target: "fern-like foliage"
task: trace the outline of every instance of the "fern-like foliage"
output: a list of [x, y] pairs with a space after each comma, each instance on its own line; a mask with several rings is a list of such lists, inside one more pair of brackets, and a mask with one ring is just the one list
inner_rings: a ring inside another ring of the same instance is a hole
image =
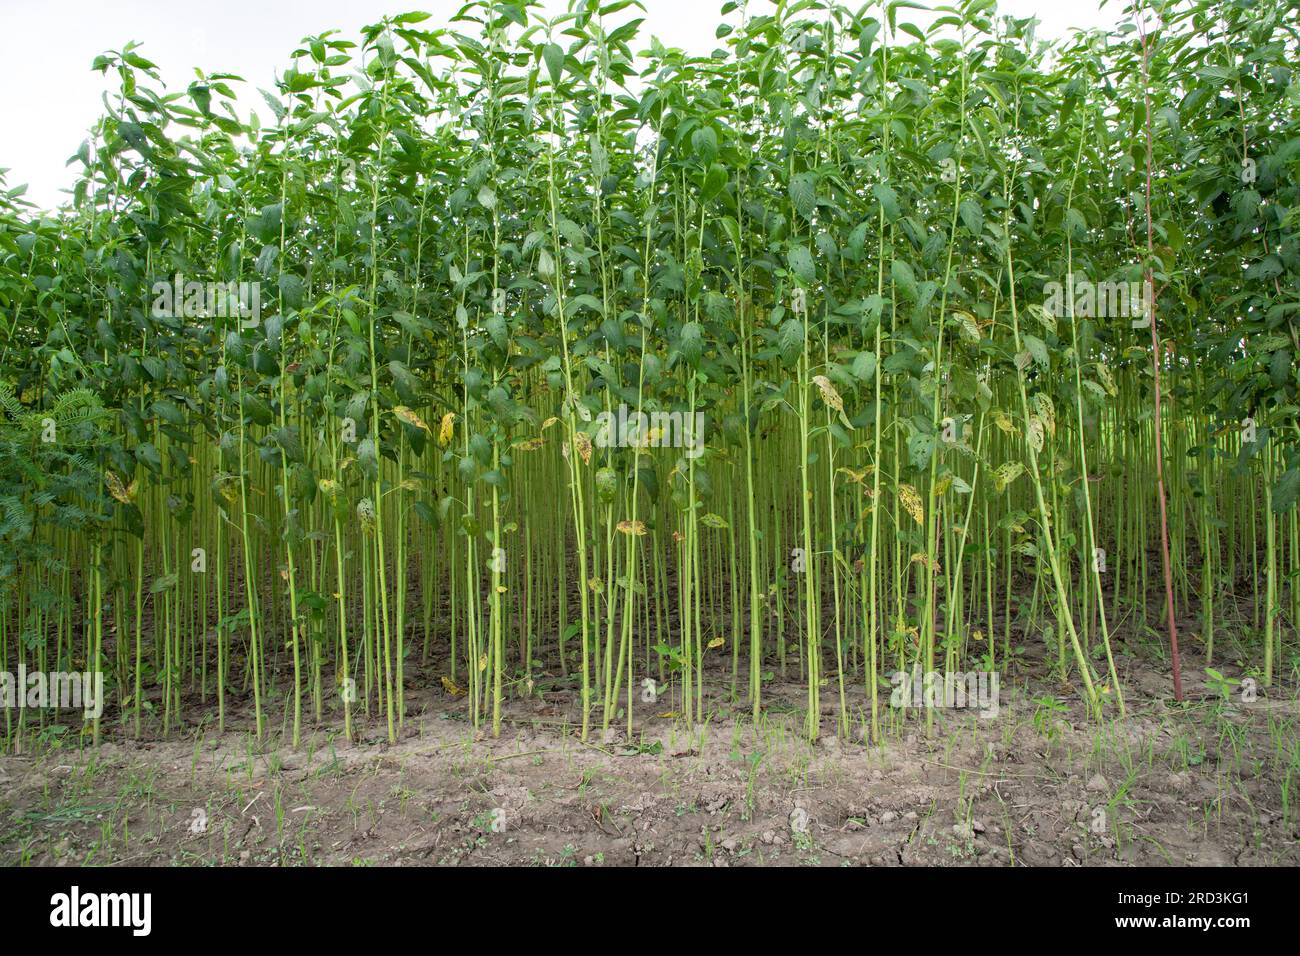
[[59, 597], [43, 583], [54, 579], [63, 567], [50, 543], [54, 534], [65, 531], [94, 537], [106, 525], [107, 499], [95, 451], [108, 439], [103, 424], [109, 415], [96, 395], [88, 389], [72, 390], [43, 402], [41, 408], [26, 405], [11, 383], [0, 381], [0, 610], [10, 607], [18, 587], [27, 587], [30, 606], [44, 608]]

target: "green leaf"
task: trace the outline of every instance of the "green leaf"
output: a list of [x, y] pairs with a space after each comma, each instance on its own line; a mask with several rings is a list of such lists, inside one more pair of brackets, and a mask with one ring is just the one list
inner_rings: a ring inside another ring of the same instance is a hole
[[977, 237], [981, 235], [984, 227], [984, 219], [983, 212], [979, 205], [970, 198], [961, 202], [959, 206], [959, 215], [967, 230], [973, 235]]
[[1295, 506], [1300, 490], [1300, 467], [1292, 467], [1281, 475], [1272, 491], [1271, 500], [1272, 509], [1274, 513], [1283, 513]]
[[301, 309], [304, 299], [304, 283], [300, 277], [291, 273], [285, 273], [278, 279], [278, 287], [280, 291], [283, 306], [290, 309]]
[[553, 84], [558, 85], [563, 74], [565, 55], [563, 49], [555, 43], [549, 43], [544, 46], [542, 54]]
[[144, 443], [137, 446], [134, 451], [135, 458], [150, 470], [156, 474], [161, 472], [162, 463], [160, 454], [155, 446], [151, 443]]
[[895, 285], [903, 297], [908, 301], [915, 302], [918, 296], [917, 281], [914, 272], [909, 264], [901, 260], [894, 260], [891, 264], [891, 276]]
[[693, 367], [698, 365], [703, 351], [702, 328], [697, 322], [687, 322], [682, 329], [680, 339], [680, 350], [687, 363]]
[[726, 185], [729, 177], [725, 168], [714, 163], [708, 170], [702, 192], [702, 199], [707, 202], [722, 192]]
[[789, 184], [789, 193], [792, 204], [796, 212], [806, 220], [811, 219], [816, 206], [816, 189], [814, 177], [809, 173], [801, 173], [793, 176]]
[[1050, 368], [1050, 363], [1049, 353], [1046, 345], [1043, 340], [1031, 334], [1025, 334], [1023, 337], [1025, 347], [1034, 360], [1044, 368]]
[[872, 188], [872, 193], [881, 204], [886, 220], [891, 222], [898, 219], [900, 212], [899, 201], [896, 191], [891, 187], [883, 183], [877, 183]]
[[503, 352], [508, 351], [508, 334], [506, 320], [501, 314], [492, 314], [487, 319], [485, 323], [486, 328], [495, 345]]
[[865, 383], [871, 382], [876, 374], [878, 361], [875, 352], [863, 351], [856, 356], [853, 362], [851, 370], [854, 377]]
[[788, 319], [781, 326], [778, 338], [778, 350], [784, 365], [789, 366], [793, 364], [803, 352], [804, 344], [804, 328], [802, 322], [796, 319]]
[[265, 401], [255, 394], [246, 392], [242, 397], [241, 406], [243, 413], [254, 423], [260, 425], [268, 425], [275, 419], [270, 407]]
[[172, 588], [175, 587], [179, 579], [177, 573], [174, 572], [155, 578], [150, 588], [150, 593], [155, 595]]
[[917, 432], [908, 439], [908, 451], [910, 464], [919, 470], [928, 468], [934, 449], [936, 441], [933, 435]]
[[787, 259], [790, 270], [801, 279], [810, 283], [816, 279], [816, 271], [814, 261], [808, 247], [801, 245], [791, 246], [787, 254]]
[[716, 132], [710, 127], [704, 126], [695, 130], [691, 136], [691, 146], [694, 153], [702, 165], [709, 166], [718, 153], [718, 140]]

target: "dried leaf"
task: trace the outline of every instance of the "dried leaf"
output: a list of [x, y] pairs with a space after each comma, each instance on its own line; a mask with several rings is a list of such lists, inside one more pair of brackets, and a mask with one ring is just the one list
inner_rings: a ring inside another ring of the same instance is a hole
[[1042, 451], [1044, 440], [1044, 425], [1042, 420], [1036, 415], [1031, 415], [1028, 422], [1026, 435], [1027, 441], [1030, 446], [1036, 455]]
[[574, 444], [584, 464], [590, 464], [592, 453], [592, 444], [588, 435], [584, 432], [580, 431], [576, 431], [574, 435]]
[[1109, 395], [1113, 397], [1117, 395], [1118, 391], [1111, 372], [1107, 365], [1098, 361], [1096, 368], [1102, 386]]
[[898, 484], [898, 498], [902, 506], [919, 526], [924, 523], [924, 508], [920, 497], [915, 489], [910, 484]]
[[954, 311], [953, 316], [957, 320], [962, 337], [972, 344], [979, 344], [982, 338], [982, 333], [974, 317], [970, 312], [960, 311]]
[[419, 415], [406, 406], [396, 406], [393, 410], [393, 414], [402, 421], [407, 424], [422, 430], [432, 437], [432, 431]]
[[444, 675], [440, 677], [442, 685], [446, 691], [454, 697], [464, 696], [466, 692], [463, 688], [459, 687], [450, 677]]
[[937, 572], [939, 568], [937, 560], [923, 552], [917, 552], [910, 556], [909, 563], [915, 563], [928, 564], [931, 571]]
[[826, 376], [819, 375], [813, 377], [812, 382], [818, 386], [823, 400], [830, 408], [837, 412], [843, 424], [848, 428], [852, 428], [845, 414], [843, 400], [833, 385]]
[[1024, 465], [1017, 461], [1003, 463], [994, 473], [993, 477], [995, 488], [998, 493], [1003, 492], [1018, 476], [1024, 472]]
[[1055, 437], [1056, 431], [1056, 417], [1053, 403], [1048, 395], [1040, 392], [1034, 396], [1034, 405], [1038, 415], [1042, 420], [1048, 436]]
[[110, 471], [105, 473], [105, 480], [109, 491], [113, 498], [122, 503], [127, 504], [131, 503], [131, 498], [126, 489], [117, 475]]

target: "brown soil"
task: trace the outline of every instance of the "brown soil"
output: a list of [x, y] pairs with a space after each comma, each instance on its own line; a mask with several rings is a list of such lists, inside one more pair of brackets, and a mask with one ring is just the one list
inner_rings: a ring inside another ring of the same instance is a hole
[[[411, 677], [405, 730], [391, 747], [381, 720], [358, 720], [360, 743], [348, 744], [337, 731], [313, 730], [295, 752], [278, 723], [269, 744], [255, 745], [246, 712], [236, 712], [223, 735], [208, 721], [166, 740], [136, 740], [113, 720], [98, 752], [68, 744], [0, 757], [0, 861], [7, 864], [262, 865], [460, 864], [465, 865], [1295, 865], [1300, 862], [1300, 713], [1292, 689], [1245, 704], [1235, 692], [1226, 700], [1187, 668], [1188, 705], [1173, 705], [1163, 664], [1126, 655], [1120, 661], [1130, 712], [1125, 722], [1087, 722], [1076, 690], [1051, 679], [1042, 660], [1022, 660], [1002, 687], [1000, 715], [984, 720], [971, 711], [937, 710], [931, 734], [921, 713], [890, 710], [887, 685], [881, 692], [882, 743], [862, 745], [863, 690], [850, 690], [856, 725], [842, 738], [836, 735], [834, 676], [824, 691], [823, 737], [811, 747], [801, 732], [803, 692], [795, 673], [766, 687], [768, 710], [756, 726], [743, 703], [718, 692], [705, 697], [712, 717], [693, 729], [658, 714], [673, 704], [637, 704], [637, 736], [603, 735], [597, 722], [587, 744], [574, 735], [576, 693], [566, 685], [511, 702], [500, 739], [470, 727], [465, 700], [448, 694], [431, 671]], [[729, 663], [720, 663], [708, 686], [729, 688]], [[342, 726], [341, 714], [326, 714], [328, 726]]]

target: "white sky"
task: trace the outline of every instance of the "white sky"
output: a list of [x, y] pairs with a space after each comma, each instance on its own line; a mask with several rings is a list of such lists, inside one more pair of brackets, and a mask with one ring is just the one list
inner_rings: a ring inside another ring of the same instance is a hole
[[[216, 0], [0, 0], [0, 168], [8, 168], [7, 185], [30, 184], [25, 198], [45, 208], [60, 204], [74, 177], [66, 163], [102, 111], [102, 93], [114, 80], [89, 69], [95, 55], [133, 40], [143, 43], [140, 53], [157, 64], [170, 91], [183, 90], [194, 78], [193, 68], [239, 74], [248, 82], [247, 104], [261, 103], [256, 87], [272, 88], [273, 76], [288, 63], [288, 55], [304, 36], [336, 27], [353, 39], [358, 28], [390, 14], [423, 9], [434, 15], [419, 26], [430, 30], [443, 25], [462, 5], [461, 0]], [[714, 50], [722, 0], [642, 0], [647, 9], [640, 36], [647, 44], [651, 33], [668, 45], [701, 54]], [[1110, 26], [1120, 18], [1121, 4], [1111, 2], [1105, 10], [1096, 9], [1098, 0], [1001, 0], [998, 12], [1040, 18], [1039, 36], [1058, 37], [1073, 27]], [[899, 11], [899, 21], [927, 22], [919, 11]], [[750, 0], [751, 13], [766, 12], [772, 7], [764, 0]], [[547, 0], [545, 7], [554, 14], [564, 11], [564, 0]], [[617, 15], [619, 21], [637, 14], [630, 8]]]

